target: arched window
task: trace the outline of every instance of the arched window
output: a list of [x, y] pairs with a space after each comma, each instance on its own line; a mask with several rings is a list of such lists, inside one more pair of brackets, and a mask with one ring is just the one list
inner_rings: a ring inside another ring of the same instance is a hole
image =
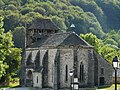
[[65, 81], [68, 81], [68, 66], [66, 64], [65, 76]]
[[101, 75], [104, 75], [104, 68], [101, 68]]
[[30, 69], [27, 73], [27, 76], [29, 80], [32, 80], [32, 71]]
[[80, 82], [83, 82], [84, 80], [84, 66], [82, 61], [80, 64]]

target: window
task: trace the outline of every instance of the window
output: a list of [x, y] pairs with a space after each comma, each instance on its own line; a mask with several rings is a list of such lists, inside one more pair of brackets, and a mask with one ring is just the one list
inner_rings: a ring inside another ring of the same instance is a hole
[[65, 81], [68, 81], [68, 66], [66, 64], [65, 76]]
[[54, 79], [54, 64], [52, 64], [53, 68], [52, 66], [52, 83]]
[[83, 82], [84, 80], [84, 66], [82, 61], [80, 64], [80, 82]]
[[28, 70], [27, 75], [28, 79], [31, 80], [32, 80], [32, 71], [30, 70]]
[[104, 68], [101, 68], [101, 74], [104, 75]]
[[37, 84], [38, 82], [38, 75], [37, 77]]

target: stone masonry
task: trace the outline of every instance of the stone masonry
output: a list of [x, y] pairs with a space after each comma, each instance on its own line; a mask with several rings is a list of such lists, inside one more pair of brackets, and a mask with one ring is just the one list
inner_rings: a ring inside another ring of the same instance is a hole
[[[26, 45], [27, 45], [24, 53], [22, 62], [21, 63], [21, 73], [22, 73], [20, 77], [21, 79], [21, 84], [22, 86], [33, 87], [41, 89], [46, 89], [51, 90], [49, 89], [60, 90], [65, 90], [70, 89], [71, 85], [71, 81], [73, 83], [75, 79], [76, 78], [79, 88], [87, 88], [99, 86], [107, 86], [112, 84], [112, 77], [113, 69], [111, 65], [105, 60], [95, 51], [93, 46], [89, 45], [86, 41], [81, 38], [75, 33], [73, 32], [59, 33], [54, 23], [47, 19], [48, 20], [41, 19], [36, 22], [35, 21], [33, 25], [31, 25], [27, 32]], [[73, 72], [72, 78], [69, 74], [70, 70], [74, 71]], [[47, 24], [46, 23], [46, 22], [50, 22], [44, 27], [43, 25]], [[47, 27], [47, 25], [51, 25], [51, 27]], [[35, 26], [38, 25], [40, 26]]]

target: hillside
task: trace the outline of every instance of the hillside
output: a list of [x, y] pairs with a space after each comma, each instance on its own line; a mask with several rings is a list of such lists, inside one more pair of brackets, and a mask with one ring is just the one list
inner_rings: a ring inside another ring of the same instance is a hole
[[[4, 20], [5, 25], [4, 26], [5, 30], [12, 30], [12, 31], [17, 27], [21, 26], [25, 26], [26, 22], [28, 24], [32, 20], [36, 18], [51, 18], [61, 29], [65, 31], [68, 30], [71, 24], [74, 23], [76, 27], [75, 32], [79, 33], [78, 34], [82, 33], [86, 33], [91, 32], [98, 36], [99, 37], [104, 35], [104, 32], [108, 32], [115, 29], [117, 31], [118, 31], [120, 27], [119, 22], [120, 24], [120, 15], [119, 17], [120, 11], [120, 1], [116, 0], [108, 0], [110, 1], [102, 0], [15, 0], [1, 0], [0, 3], [1, 11], [0, 9], [1, 15], [2, 17], [3, 15], [5, 19]], [[27, 21], [25, 20], [27, 17]]]
[[[53, 22], [56, 23], [60, 30], [64, 32], [69, 31], [73, 31], [80, 35], [81, 34], [86, 34], [91, 32], [92, 33], [98, 37], [95, 38], [99, 38], [103, 44], [102, 45], [112, 48], [111, 52], [116, 51], [117, 52], [119, 51], [120, 43], [120, 35], [119, 37], [120, 29], [120, 1], [118, 0], [0, 0], [0, 16], [4, 17], [4, 26], [5, 32], [9, 31], [10, 30], [12, 31], [14, 38], [15, 46], [18, 47], [23, 48], [24, 46], [24, 36], [25, 28], [27, 28], [33, 20], [40, 18], [48, 18], [52, 19]], [[72, 30], [70, 27], [72, 23], [73, 24], [75, 25], [75, 29]], [[100, 54], [102, 53], [100, 50]], [[103, 53], [103, 55], [105, 54], [107, 53]], [[111, 53], [110, 52], [106, 52], [109, 53]], [[88, 40], [87, 38], [86, 41]]]

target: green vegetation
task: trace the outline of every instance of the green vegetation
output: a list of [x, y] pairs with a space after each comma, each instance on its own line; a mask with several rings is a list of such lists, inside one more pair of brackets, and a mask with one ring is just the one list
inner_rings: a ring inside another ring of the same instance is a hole
[[[92, 33], [89, 33], [85, 34], [81, 34], [80, 36], [90, 44], [95, 47], [95, 48], [99, 54], [101, 54], [103, 58], [107, 60], [108, 62], [112, 63], [112, 58], [113, 60], [114, 56], [118, 55], [120, 58], [119, 54], [120, 56], [120, 50], [116, 44], [118, 42], [116, 42], [112, 39], [110, 39], [111, 41], [106, 43], [107, 39], [109, 41], [109, 38], [106, 38], [102, 40], [97, 38], [95, 34], [94, 36]], [[111, 34], [113, 35], [108, 35], [111, 37], [115, 34]]]
[[10, 31], [6, 33], [4, 33], [3, 24], [3, 20], [2, 22], [3, 18], [1, 16], [0, 19], [0, 79], [1, 79], [0, 83], [4, 82], [8, 82], [12, 80], [11, 77], [15, 76], [17, 73], [15, 72], [19, 69], [21, 57], [21, 49], [16, 48], [12, 47], [14, 46], [12, 39], [12, 35]]
[[15, 82], [17, 83], [11, 83], [7, 85], [0, 86], [0, 88], [11, 88], [18, 87], [19, 86], [19, 82]]
[[[109, 87], [99, 87], [98, 90], [100, 89], [101, 90], [114, 90], [115, 86], [114, 84]], [[120, 84], [117, 84], [117, 88], [120, 88]]]
[[[7, 81], [11, 81], [11, 78], [16, 76], [19, 71], [19, 67], [21, 56], [20, 58], [21, 51], [19, 48], [23, 48], [25, 47], [24, 43], [25, 41], [24, 37], [26, 28], [30, 25], [33, 20], [40, 18], [49, 18], [54, 22], [55, 22], [62, 32], [70, 31], [74, 31], [87, 41], [92, 45], [96, 47], [95, 48], [105, 59], [111, 63], [112, 59], [115, 55], [120, 55], [120, 24], [119, 26], [120, 20], [120, 1], [118, 0], [0, 0], [0, 16], [4, 18], [0, 18], [0, 42], [1, 40], [0, 47], [0, 63], [1, 67], [0, 70], [0, 74], [1, 82]], [[76, 25], [74, 29], [71, 29], [70, 26], [72, 24]], [[13, 40], [12, 37], [12, 33], [13, 35]], [[13, 47], [17, 47], [17, 48], [13, 48]], [[4, 26], [3, 24], [4, 21]], [[14, 44], [13, 42], [14, 39]]]

